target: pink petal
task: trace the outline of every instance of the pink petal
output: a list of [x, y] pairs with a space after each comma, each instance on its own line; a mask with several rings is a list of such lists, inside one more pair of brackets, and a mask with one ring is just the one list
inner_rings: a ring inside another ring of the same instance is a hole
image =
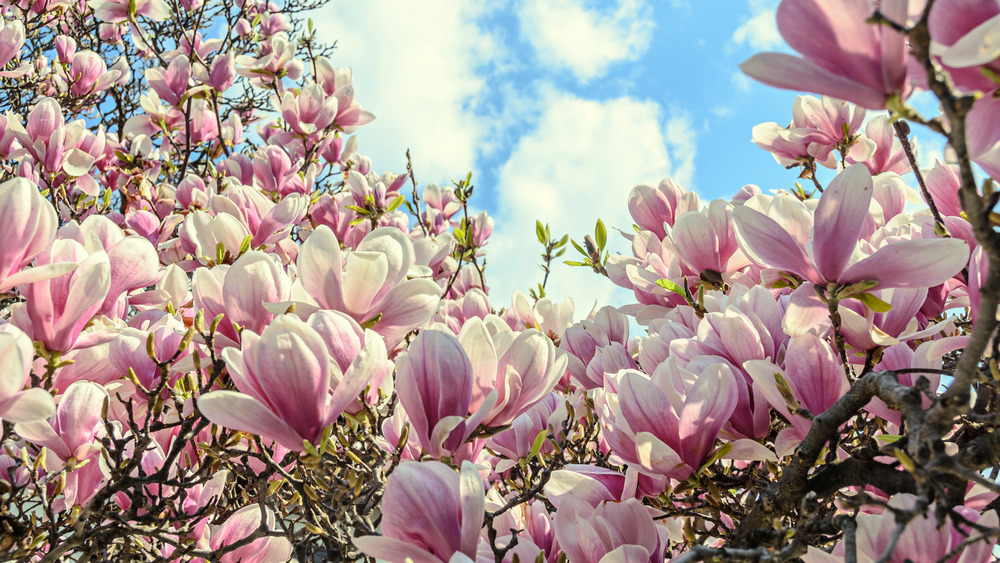
[[814, 269], [803, 248], [793, 239], [791, 235], [774, 220], [756, 210], [743, 206], [738, 206], [733, 213], [734, 219], [745, 244], [741, 245], [749, 256], [757, 257], [765, 266], [797, 274], [811, 280], [817, 280], [821, 278]]
[[720, 430], [736, 408], [738, 397], [737, 384], [730, 369], [724, 364], [714, 364], [704, 370], [688, 393], [679, 417], [678, 432], [682, 449], [681, 454], [686, 463], [694, 467], [699, 466], [709, 452]]
[[0, 404], [0, 416], [5, 422], [20, 423], [45, 420], [55, 414], [56, 410], [55, 404], [50, 393], [40, 388], [32, 388], [19, 393]]
[[409, 543], [388, 537], [371, 535], [353, 538], [354, 545], [367, 555], [381, 561], [386, 561], [390, 563], [407, 563], [411, 561], [415, 563], [445, 563], [443, 560]]
[[892, 243], [882, 247], [870, 256], [848, 267], [837, 280], [841, 283], [846, 284], [862, 281], [878, 281], [878, 288], [900, 287], [907, 288], [919, 288], [932, 287], [943, 283], [955, 275], [966, 265], [969, 255], [969, 246], [960, 239], [928, 239], [908, 240]]
[[651, 432], [663, 440], [667, 440], [676, 445], [679, 441], [679, 422], [667, 397], [660, 388], [639, 372], [629, 371], [623, 376], [619, 389], [619, 404], [629, 428], [634, 432]]
[[474, 465], [467, 461], [463, 461], [460, 476], [460, 499], [462, 516], [461, 531], [461, 552], [471, 556], [475, 556], [480, 534], [483, 527], [483, 521], [485, 510], [485, 493], [482, 481]]
[[816, 267], [824, 280], [835, 280], [845, 268], [850, 258], [862, 227], [868, 214], [873, 192], [872, 176], [864, 164], [854, 164], [838, 174], [830, 183], [821, 197], [814, 216], [813, 256]]
[[219, 426], [252, 434], [274, 440], [291, 451], [303, 451], [303, 437], [256, 399], [238, 392], [221, 390], [205, 394], [197, 400], [198, 407], [204, 416]]
[[305, 290], [324, 308], [345, 310], [342, 288], [343, 265], [339, 242], [330, 228], [324, 225], [317, 228], [301, 246], [296, 264]]
[[850, 101], [869, 109], [881, 109], [885, 107], [886, 94], [847, 77], [829, 72], [804, 59], [783, 53], [758, 53], [740, 65], [740, 69], [750, 77], [770, 86], [784, 89], [799, 90], [806, 88], [814, 92]]

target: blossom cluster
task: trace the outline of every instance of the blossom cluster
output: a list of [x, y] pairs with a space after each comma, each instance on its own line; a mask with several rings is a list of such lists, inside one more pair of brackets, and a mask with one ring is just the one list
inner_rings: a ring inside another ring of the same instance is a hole
[[[789, 127], [767, 122], [753, 129], [753, 141], [805, 181], [772, 191], [746, 185], [731, 198], [705, 202], [670, 179], [633, 188], [625, 201], [633, 219], [630, 255], [608, 255], [604, 223], [577, 248], [590, 268], [631, 293], [635, 302], [583, 312], [538, 290], [503, 301], [490, 293], [484, 258], [494, 223], [487, 213], [470, 214], [471, 174], [448, 186], [418, 185], [412, 166], [379, 174], [353, 134], [375, 117], [355, 97], [351, 69], [342, 69], [297, 13], [313, 5], [297, 1], [97, 0], [82, 2], [0, 0], [0, 104], [0, 312], [0, 554], [19, 561], [136, 560], [276, 563], [294, 560], [633, 562], [715, 560], [984, 561], [1000, 538], [998, 317], [1000, 253], [995, 189], [975, 176], [1000, 172], [998, 5], [995, 1], [783, 0], [776, 16], [787, 43], [803, 55], [761, 54], [744, 63], [745, 72], [769, 84], [819, 93], [797, 98]], [[955, 160], [919, 169], [907, 120], [948, 138]], [[938, 96], [943, 115], [925, 119], [907, 101], [918, 90]], [[539, 223], [545, 274], [565, 244]]]

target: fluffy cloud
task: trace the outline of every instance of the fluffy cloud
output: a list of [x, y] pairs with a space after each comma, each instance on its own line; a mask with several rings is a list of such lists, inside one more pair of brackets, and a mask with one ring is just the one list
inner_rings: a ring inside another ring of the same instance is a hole
[[522, 35], [533, 46], [541, 63], [570, 70], [578, 81], [585, 82], [604, 76], [612, 63], [624, 60], [635, 60], [647, 51], [655, 27], [651, 11], [644, 0], [618, 0], [605, 9], [588, 9], [582, 0], [524, 0], [518, 11]]
[[747, 45], [755, 51], [773, 49], [782, 45], [783, 41], [776, 24], [776, 0], [750, 0], [750, 16], [744, 19], [743, 24], [735, 30], [731, 38], [732, 43], [738, 46]]
[[321, 40], [330, 43], [338, 41], [332, 62], [337, 66], [356, 67], [355, 86], [358, 101], [376, 116], [376, 120], [360, 130], [362, 152], [371, 156], [376, 170], [403, 172], [405, 168], [405, 150], [412, 147], [416, 176], [422, 182], [447, 183], [448, 179], [462, 177], [467, 171], [476, 169], [477, 149], [484, 137], [488, 137], [492, 124], [476, 114], [487, 85], [482, 68], [502, 58], [502, 49], [494, 31], [484, 26], [481, 21], [489, 13], [482, 3], [445, 0], [366, 0], [362, 2], [331, 2], [314, 15]]
[[[500, 207], [493, 239], [489, 245], [487, 279], [492, 288], [494, 306], [508, 305], [513, 290], [525, 290], [541, 281], [542, 274], [535, 266], [541, 249], [534, 234], [535, 219], [549, 223], [554, 236], [569, 233], [577, 242], [592, 231], [597, 218], [602, 218], [607, 226], [630, 232], [632, 222], [627, 209], [627, 193], [639, 183], [655, 184], [675, 170], [672, 165], [681, 162], [682, 173], [690, 175], [688, 160], [694, 156], [694, 136], [683, 117], [665, 121], [662, 108], [655, 102], [624, 97], [600, 102], [582, 99], [563, 92], [550, 92], [544, 95], [544, 108], [536, 128], [522, 137], [499, 173]], [[562, 264], [562, 260], [571, 259], [576, 251], [570, 248], [559, 260], [549, 278], [548, 293], [554, 298], [573, 297], [578, 318], [588, 312], [596, 299], [602, 304], [623, 304], [629, 299], [608, 280], [583, 268], [571, 268]], [[609, 239], [613, 251], [629, 252], [627, 242], [612, 229]], [[670, 152], [672, 148], [682, 149], [680, 159]]]

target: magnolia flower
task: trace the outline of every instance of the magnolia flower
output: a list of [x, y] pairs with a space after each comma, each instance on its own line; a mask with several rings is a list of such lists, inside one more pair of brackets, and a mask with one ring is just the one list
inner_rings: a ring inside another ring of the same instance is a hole
[[856, 242], [867, 219], [874, 189], [871, 175], [866, 166], [855, 164], [838, 174], [825, 190], [812, 217], [807, 213], [788, 214], [789, 206], [771, 205], [766, 214], [747, 205], [737, 207], [732, 213], [742, 238], [741, 248], [760, 264], [795, 274], [824, 288], [829, 284], [848, 285], [860, 282], [875, 282], [869, 289], [896, 287], [920, 288], [938, 285], [950, 278], [966, 264], [969, 254], [969, 246], [960, 239], [920, 239], [891, 242], [871, 252], [863, 251]]
[[560, 505], [554, 520], [555, 533], [561, 549], [572, 563], [649, 562], [663, 560], [665, 545], [661, 543], [658, 529], [647, 509], [637, 499], [630, 499], [620, 502], [605, 502], [595, 508], [586, 502], [575, 497], [567, 497]]
[[99, 20], [110, 23], [119, 23], [129, 20], [134, 21], [137, 16], [144, 16], [155, 21], [161, 21], [170, 17], [171, 9], [164, 0], [91, 0], [87, 3], [94, 11], [94, 16]]
[[50, 394], [42, 388], [30, 388], [30, 375], [34, 353], [32, 342], [28, 336], [11, 324], [2, 324], [0, 328], [0, 418], [11, 423], [29, 422], [46, 419], [55, 413], [55, 404]]
[[683, 480], [692, 474], [709, 455], [719, 432], [737, 406], [737, 387], [732, 373], [725, 364], [718, 363], [708, 367], [682, 397], [667, 380], [653, 381], [643, 373], [633, 370], [622, 372], [619, 385], [617, 407], [607, 421], [608, 427], [605, 437], [614, 452], [627, 463], [635, 466], [648, 475]]
[[[879, 514], [861, 514], [857, 516], [856, 560], [860, 563], [869, 563], [875, 561], [887, 561], [891, 563], [902, 563], [906, 561], [932, 561], [943, 560], [961, 563], [967, 563], [992, 560], [992, 552], [996, 542], [985, 538], [981, 541], [970, 543], [962, 549], [958, 549], [966, 539], [977, 534], [976, 529], [964, 524], [958, 524], [950, 517], [945, 517], [943, 525], [939, 525], [935, 516], [935, 505], [931, 504], [924, 513], [910, 521], [899, 536], [891, 553], [886, 554], [898, 525], [896, 511], [887, 509]], [[951, 509], [966, 522], [977, 525], [980, 529], [995, 528], [998, 524], [997, 514], [992, 510], [984, 514], [964, 506], [957, 506]], [[830, 563], [844, 561], [846, 554], [846, 541], [840, 541], [831, 555], [812, 546], [802, 558], [806, 563]], [[894, 495], [887, 505], [892, 509], [905, 510], [912, 509], [916, 503], [915, 495], [905, 494]]]
[[280, 315], [259, 335], [247, 330], [242, 333], [242, 350], [228, 348], [223, 351], [223, 357], [238, 391], [213, 391], [202, 396], [198, 401], [198, 407], [207, 418], [218, 425], [272, 439], [290, 450], [303, 451], [305, 442], [317, 445], [324, 432], [357, 397], [377, 372], [383, 370], [387, 352], [381, 339], [370, 331], [365, 331], [365, 345], [345, 372], [333, 358], [323, 336], [311, 325], [323, 323], [322, 312], [304, 322], [294, 315]]
[[343, 255], [339, 242], [329, 227], [321, 226], [314, 231], [300, 248], [297, 264], [302, 286], [321, 308], [343, 311], [360, 323], [366, 323], [378, 317], [373, 329], [385, 337], [389, 346], [395, 346], [407, 332], [424, 324], [437, 309], [441, 288], [429, 279], [405, 279], [415, 261], [412, 242], [401, 230], [391, 227], [378, 228], [367, 235], [353, 252]]
[[439, 458], [455, 452], [472, 434], [496, 401], [496, 392], [492, 392], [488, 401], [477, 407], [476, 413], [467, 419], [473, 395], [473, 369], [468, 356], [457, 338], [444, 332], [427, 330], [421, 332], [411, 344], [406, 354], [397, 360], [396, 385], [397, 395], [412, 426], [412, 434], [420, 445], [432, 456]]
[[[903, 35], [885, 25], [867, 25], [866, 20], [874, 13], [875, 5], [871, 0], [844, 0], [836, 3], [819, 0], [783, 0], [777, 10], [778, 29], [791, 47], [802, 54], [803, 58], [781, 53], [759, 53], [742, 63], [741, 68], [747, 75], [773, 87], [796, 90], [804, 89], [850, 101], [870, 109], [884, 109], [890, 96], [906, 97], [911, 89], [907, 75], [907, 49]], [[905, 26], [907, 15], [907, 0], [883, 0], [879, 6], [882, 13], [893, 21]]]
[[382, 536], [354, 537], [354, 544], [367, 555], [391, 563], [436, 563], [470, 561], [475, 559], [485, 511], [485, 495], [482, 483], [474, 466], [468, 462], [463, 462], [460, 474], [440, 462], [433, 461], [423, 463], [403, 461], [389, 477], [382, 500]]
[[22, 178], [16, 178], [0, 184], [0, 240], [5, 241], [0, 247], [0, 294], [18, 285], [65, 274], [75, 268], [75, 264], [54, 263], [46, 267], [24, 268], [38, 255], [50, 247], [56, 232], [57, 218], [54, 208], [41, 194], [37, 186]]
[[109, 399], [108, 393], [104, 387], [93, 382], [79, 381], [70, 385], [60, 398], [55, 414], [47, 420], [40, 420], [15, 424], [15, 432], [26, 440], [49, 451], [46, 461], [46, 470], [58, 471], [63, 469], [64, 464], [70, 466], [63, 501], [67, 506], [84, 505], [103, 483], [105, 479], [98, 460], [101, 447], [100, 439], [105, 433], [105, 421], [101, 414], [104, 406]]
[[811, 420], [791, 410], [793, 406], [801, 406], [814, 416], [822, 414], [848, 391], [849, 385], [844, 369], [834, 352], [825, 341], [812, 334], [807, 333], [791, 340], [785, 356], [784, 369], [766, 360], [750, 360], [743, 365], [753, 379], [754, 385], [777, 412], [792, 424], [792, 428], [782, 431], [774, 444], [778, 455], [789, 455], [808, 432], [812, 425]]

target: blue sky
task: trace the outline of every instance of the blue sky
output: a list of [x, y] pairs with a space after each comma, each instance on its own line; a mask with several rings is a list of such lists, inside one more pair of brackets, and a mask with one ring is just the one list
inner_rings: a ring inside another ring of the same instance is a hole
[[[333, 64], [353, 68], [357, 100], [377, 118], [359, 131], [361, 152], [371, 156], [376, 171], [405, 171], [405, 150], [410, 147], [418, 182], [446, 184], [472, 170], [477, 188], [475, 205], [493, 214], [497, 224], [488, 251], [487, 277], [494, 307], [509, 306], [513, 290], [526, 290], [541, 280], [534, 220], [551, 223], [553, 232], [582, 240], [600, 216], [608, 225], [631, 231], [626, 199], [632, 187], [671, 177], [707, 200], [731, 197], [743, 184], [754, 183], [767, 190], [790, 187], [798, 175], [777, 165], [771, 156], [750, 142], [752, 126], [765, 121], [789, 122], [795, 93], [772, 89], [744, 78], [738, 70], [739, 63], [761, 50], [785, 50], [773, 19], [778, 0], [706, 2], [688, 0], [369, 0], [358, 2], [335, 0], [313, 16], [322, 40], [339, 42]], [[629, 294], [587, 270], [559, 265], [549, 279], [550, 296], [574, 298], [577, 318], [587, 313], [595, 301], [620, 305], [631, 301]], [[627, 241], [615, 234], [611, 249], [629, 254]]]

